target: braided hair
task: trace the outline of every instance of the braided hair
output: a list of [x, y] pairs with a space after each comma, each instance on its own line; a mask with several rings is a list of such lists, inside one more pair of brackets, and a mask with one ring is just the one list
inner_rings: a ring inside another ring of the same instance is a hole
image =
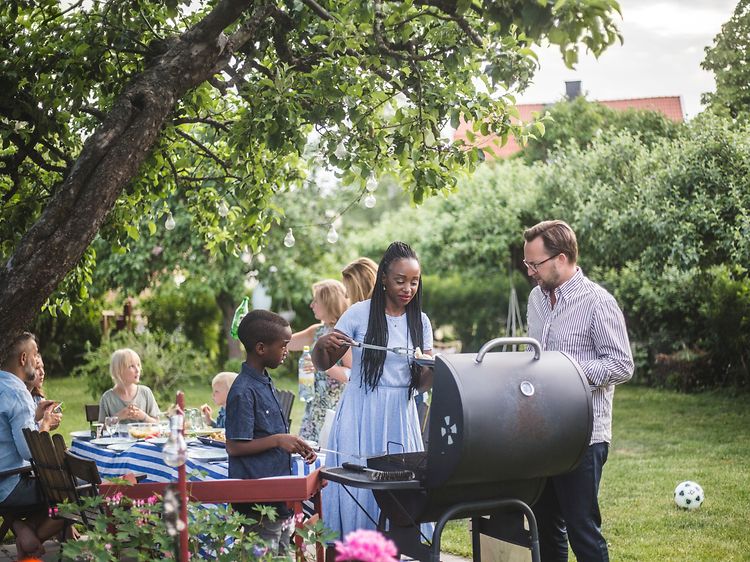
[[[385, 311], [385, 291], [381, 290], [382, 279], [389, 271], [392, 263], [401, 259], [413, 259], [418, 261], [417, 255], [410, 246], [402, 242], [392, 242], [383, 256], [378, 267], [376, 281], [376, 288], [372, 291], [367, 331], [364, 338], [365, 343], [383, 346], [388, 346], [388, 330]], [[373, 390], [377, 387], [382, 376], [387, 351], [381, 350], [363, 349], [361, 365], [362, 382], [368, 389]], [[422, 282], [421, 275], [415, 296], [406, 306], [407, 327], [413, 346], [423, 348], [423, 326], [421, 310]], [[421, 368], [415, 363], [410, 363], [411, 378], [407, 399], [411, 397], [419, 385]]]

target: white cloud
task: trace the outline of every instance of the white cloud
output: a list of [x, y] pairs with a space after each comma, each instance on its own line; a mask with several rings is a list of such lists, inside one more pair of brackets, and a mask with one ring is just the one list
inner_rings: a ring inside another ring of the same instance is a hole
[[628, 9], [623, 8], [623, 21], [626, 26], [631, 24], [653, 33], [665, 36], [679, 36], [694, 35], [705, 37], [708, 33], [712, 38], [727, 19], [727, 12], [720, 3], [712, 4], [706, 2], [707, 6], [687, 6], [672, 2], [661, 2], [643, 6], [635, 6]]
[[574, 70], [566, 68], [556, 48], [539, 49], [540, 68], [531, 86], [519, 98], [519, 103], [555, 102], [564, 95], [564, 80], [580, 80], [590, 99], [615, 99], [660, 96], [681, 96], [683, 103], [683, 109], [689, 118], [701, 111], [700, 94], [714, 89], [713, 75], [699, 68], [704, 56], [704, 48], [712, 44], [715, 36], [734, 11], [736, 0], [663, 0], [655, 3], [648, 0], [621, 0], [623, 19], [619, 26], [625, 42], [611, 47], [598, 59], [582, 51], [578, 65]]

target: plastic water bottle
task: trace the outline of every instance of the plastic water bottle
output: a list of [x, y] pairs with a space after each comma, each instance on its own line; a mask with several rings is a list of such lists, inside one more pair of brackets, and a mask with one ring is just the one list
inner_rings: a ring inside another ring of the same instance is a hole
[[305, 403], [313, 399], [315, 391], [315, 369], [313, 364], [309, 346], [304, 346], [302, 355], [299, 360], [298, 369], [299, 393], [299, 399]]
[[244, 317], [249, 311], [249, 299], [246, 295], [240, 304], [235, 311], [230, 331], [231, 335], [234, 339], [238, 339], [238, 332], [239, 326], [241, 322]]

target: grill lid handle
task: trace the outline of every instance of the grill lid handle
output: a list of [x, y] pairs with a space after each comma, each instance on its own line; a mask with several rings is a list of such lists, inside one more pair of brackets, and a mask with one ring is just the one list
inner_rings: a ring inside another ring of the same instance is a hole
[[481, 363], [483, 360], [486, 353], [491, 349], [500, 345], [519, 345], [523, 344], [532, 346], [534, 349], [534, 360], [539, 360], [541, 352], [541, 345], [536, 339], [528, 337], [503, 337], [490, 340], [483, 345], [478, 352], [475, 358], [475, 363]]

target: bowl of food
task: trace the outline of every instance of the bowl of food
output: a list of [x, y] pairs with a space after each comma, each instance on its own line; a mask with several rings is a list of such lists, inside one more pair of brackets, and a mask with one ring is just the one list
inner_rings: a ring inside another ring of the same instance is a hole
[[147, 439], [160, 436], [161, 431], [161, 427], [159, 423], [132, 423], [128, 425], [128, 432], [131, 438], [136, 439]]
[[199, 441], [207, 445], [224, 448], [226, 445], [226, 438], [225, 433], [223, 429], [213, 428], [214, 431], [210, 434], [206, 435], [205, 436], [201, 435], [197, 437]]

